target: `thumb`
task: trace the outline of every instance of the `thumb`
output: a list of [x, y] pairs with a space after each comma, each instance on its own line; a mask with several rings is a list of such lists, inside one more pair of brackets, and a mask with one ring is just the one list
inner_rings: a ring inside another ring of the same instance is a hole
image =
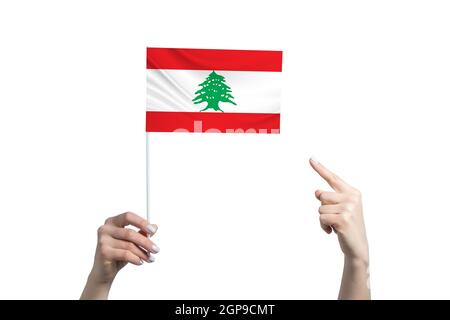
[[316, 190], [315, 193], [315, 197], [318, 198], [316, 199], [320, 201], [320, 195], [321, 195], [323, 191], [319, 190]]

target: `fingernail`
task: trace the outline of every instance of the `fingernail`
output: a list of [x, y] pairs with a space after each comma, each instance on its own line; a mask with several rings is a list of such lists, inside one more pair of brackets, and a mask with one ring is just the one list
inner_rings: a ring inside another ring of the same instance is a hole
[[313, 155], [312, 157], [311, 155], [310, 160], [316, 164], [319, 164], [319, 160], [318, 162], [317, 160]]
[[150, 223], [147, 227], [147, 231], [153, 234], [154, 233], [156, 232], [156, 228], [151, 224]]
[[140, 265], [144, 264], [143, 263], [143, 261], [140, 257]]
[[152, 255], [150, 255], [148, 259], [148, 262], [151, 263], [155, 261], [155, 257]]
[[156, 245], [155, 244], [152, 246], [152, 250], [154, 253], [158, 253], [160, 250], [160, 248]]

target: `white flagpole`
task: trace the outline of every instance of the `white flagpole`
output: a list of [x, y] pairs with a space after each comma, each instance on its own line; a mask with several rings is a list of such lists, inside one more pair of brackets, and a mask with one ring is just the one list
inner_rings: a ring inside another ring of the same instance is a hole
[[150, 175], [149, 160], [150, 162], [149, 153], [149, 134], [150, 133], [146, 132], [146, 211], [147, 221], [151, 222], [150, 221]]

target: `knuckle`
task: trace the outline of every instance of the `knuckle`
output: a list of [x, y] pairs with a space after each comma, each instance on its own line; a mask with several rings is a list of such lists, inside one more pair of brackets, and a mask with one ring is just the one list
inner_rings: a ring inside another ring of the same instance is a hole
[[128, 260], [129, 252], [127, 251], [122, 251], [119, 255], [120, 259], [123, 260]]
[[128, 239], [131, 239], [133, 236], [133, 231], [130, 229], [126, 229], [128, 228], [124, 229], [123, 234], [124, 232], [124, 237]]
[[336, 184], [337, 180], [336, 176], [335, 175], [331, 175], [328, 179], [329, 184]]
[[102, 246], [99, 251], [99, 252], [101, 256], [101, 257], [105, 258], [108, 257], [108, 251], [106, 247]]
[[346, 215], [345, 213], [341, 215], [341, 222], [343, 226], [346, 226], [350, 224], [351, 220], [351, 215], [347, 214]]
[[351, 202], [347, 202], [343, 204], [342, 203], [342, 208], [344, 212], [351, 213], [354, 209], [354, 204]]
[[130, 213], [128, 212], [126, 212], [122, 214], [123, 219], [126, 221], [128, 221], [130, 217]]
[[339, 182], [340, 179], [339, 176], [333, 173], [330, 178], [331, 181], [335, 183]]
[[135, 249], [135, 245], [133, 243], [129, 242], [127, 242], [126, 249], [132, 251], [130, 250], [134, 250]]
[[128, 261], [132, 261], [134, 260], [134, 256], [130, 251], [126, 251], [125, 254], [125, 259]]
[[107, 242], [107, 237], [103, 234], [101, 234], [98, 239], [98, 242], [100, 246], [105, 246]]
[[125, 212], [123, 215], [124, 218], [127, 222], [131, 220], [133, 216], [133, 213], [132, 213], [128, 211], [129, 212]]
[[150, 250], [151, 246], [152, 248], [153, 243], [152, 241], [147, 238], [146, 237], [144, 244], [144, 246], [142, 246], [148, 250]]
[[100, 226], [97, 230], [97, 233], [100, 238], [101, 236], [106, 233], [105, 229], [104, 225]]
[[319, 201], [323, 201], [323, 192], [318, 195], [318, 199]]
[[110, 224], [112, 222], [112, 218], [110, 217], [106, 219], [105, 218], [104, 224]]
[[358, 199], [361, 198], [361, 194], [362, 195], [360, 190], [355, 188], [353, 188], [352, 193], [352, 194], [358, 198]]

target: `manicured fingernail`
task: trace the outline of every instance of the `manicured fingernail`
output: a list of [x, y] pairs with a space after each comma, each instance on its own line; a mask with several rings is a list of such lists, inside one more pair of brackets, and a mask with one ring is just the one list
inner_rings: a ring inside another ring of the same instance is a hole
[[310, 160], [316, 164], [319, 164], [319, 162], [313, 155], [312, 157], [311, 155]]
[[148, 262], [151, 263], [155, 261], [155, 257], [152, 255], [150, 255], [148, 259]]
[[158, 253], [160, 250], [160, 248], [156, 245], [155, 244], [152, 246], [152, 250], [154, 253]]
[[147, 227], [147, 231], [153, 234], [154, 233], [156, 232], [156, 227], [151, 224], [150, 223]]

